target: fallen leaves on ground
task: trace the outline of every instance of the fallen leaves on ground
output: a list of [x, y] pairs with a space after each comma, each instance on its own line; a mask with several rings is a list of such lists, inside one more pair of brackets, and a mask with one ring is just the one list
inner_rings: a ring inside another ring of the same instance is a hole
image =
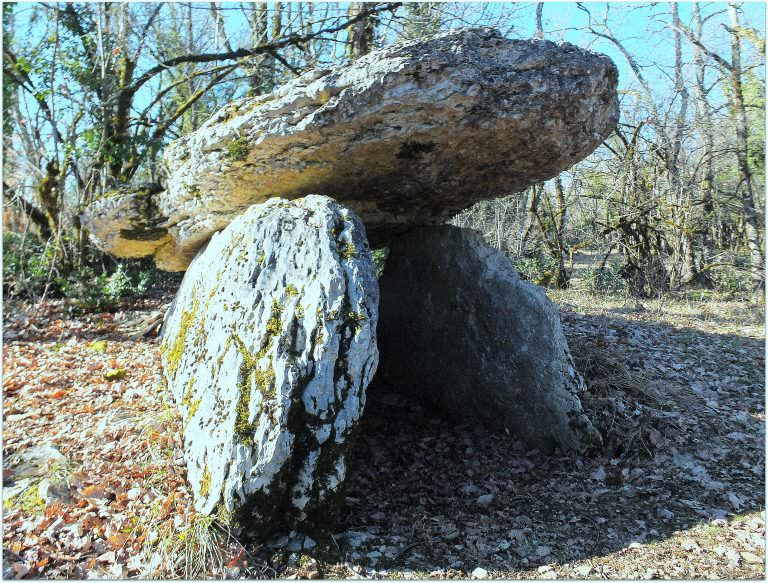
[[[604, 452], [584, 458], [530, 451], [513, 438], [476, 427], [451, 425], [398, 396], [391, 388], [373, 384], [350, 465], [348, 489], [332, 545], [314, 558], [248, 543], [222, 550], [224, 576], [336, 577], [523, 578], [762, 578], [764, 571], [764, 476], [763, 343], [760, 323], [746, 317], [747, 304], [672, 304], [665, 309], [605, 305], [598, 314], [591, 298], [561, 296], [565, 332], [591, 384], [585, 403], [607, 441]], [[4, 574], [14, 577], [123, 578], [143, 575], [163, 556], [162, 541], [175, 540], [182, 550], [191, 525], [199, 524], [185, 483], [179, 418], [161, 379], [157, 339], [129, 340], [142, 318], [168, 303], [170, 297], [140, 301], [122, 311], [65, 319], [59, 302], [7, 310], [4, 334], [4, 460], [45, 444], [64, 456], [45, 466], [3, 467], [4, 489], [22, 486], [4, 510]], [[53, 487], [64, 482], [66, 497]]]
[[[82, 578], [131, 576], [139, 573], [139, 566], [129, 560], [140, 553], [147, 537], [172, 526], [173, 519], [192, 513], [184, 477], [176, 411], [167, 403], [157, 362], [157, 340], [128, 342], [122, 339], [131, 322], [143, 311], [95, 314], [73, 320], [61, 316], [61, 303], [52, 302], [12, 315], [6, 320], [4, 352], [4, 458], [42, 444], [51, 444], [66, 458], [68, 467], [65, 478], [69, 489], [69, 500], [59, 500], [32, 513], [20, 510], [13, 499], [7, 500], [4, 515], [4, 544], [24, 561], [15, 568], [15, 575]], [[48, 472], [44, 467], [39, 479]]]

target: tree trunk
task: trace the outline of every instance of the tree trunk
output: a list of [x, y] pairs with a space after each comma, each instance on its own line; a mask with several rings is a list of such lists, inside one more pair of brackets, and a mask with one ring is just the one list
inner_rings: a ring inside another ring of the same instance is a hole
[[670, 4], [672, 16], [675, 53], [675, 92], [681, 99], [669, 153], [667, 157], [667, 168], [670, 184], [670, 188], [676, 216], [674, 222], [679, 233], [679, 258], [681, 262], [680, 284], [687, 284], [696, 280], [698, 276], [695, 254], [695, 248], [692, 233], [690, 206], [690, 198], [683, 188], [680, 172], [681, 164], [680, 156], [685, 129], [688, 100], [688, 94], [683, 76], [682, 39], [678, 9], [678, 4], [674, 2]]
[[544, 33], [543, 28], [542, 17], [544, 2], [538, 2], [536, 8], [536, 29], [535, 38], [540, 39], [544, 39]]
[[757, 294], [762, 294], [765, 284], [763, 274], [764, 266], [757, 214], [755, 207], [751, 170], [749, 166], [749, 154], [747, 120], [743, 94], [741, 60], [741, 41], [739, 35], [739, 22], [737, 6], [732, 1], [728, 6], [730, 19], [731, 49], [731, 99], [732, 113], [736, 127], [737, 147], [737, 160], [740, 178], [741, 198], [745, 221], [745, 232], [750, 259], [750, 272], [752, 289]]
[[[359, 19], [350, 25], [348, 31], [348, 52], [350, 59], [355, 60], [371, 51], [373, 47], [375, 35], [375, 19], [370, 16]], [[366, 2], [351, 2], [349, 6], [348, 16], [352, 18], [362, 13], [366, 8]]]
[[[704, 147], [704, 162], [702, 179], [699, 186], [701, 211], [703, 215], [700, 231], [703, 250], [702, 256], [709, 258], [714, 255], [712, 240], [714, 233], [714, 198], [713, 194], [715, 181], [714, 176], [714, 136], [711, 110], [707, 97], [705, 82], [706, 67], [703, 52], [699, 46], [694, 45], [694, 60], [696, 71], [696, 84], [695, 88], [696, 102], [696, 116]], [[696, 26], [695, 33], [697, 38], [701, 41], [703, 29], [703, 24], [698, 1], [693, 6], [694, 19]]]

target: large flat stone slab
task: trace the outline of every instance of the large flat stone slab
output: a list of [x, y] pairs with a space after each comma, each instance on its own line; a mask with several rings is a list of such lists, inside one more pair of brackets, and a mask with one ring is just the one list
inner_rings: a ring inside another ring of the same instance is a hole
[[[618, 119], [617, 69], [609, 58], [571, 45], [539, 40], [508, 40], [491, 28], [458, 30], [438, 37], [384, 47], [346, 66], [309, 72], [268, 95], [236, 101], [222, 109], [195, 132], [172, 143], [164, 152], [165, 191], [153, 197], [155, 204], [145, 208], [156, 216], [142, 218], [143, 224], [163, 224], [171, 240], [155, 237], [154, 259], [160, 268], [183, 271], [206, 240], [250, 206], [274, 196], [297, 198], [313, 192], [336, 197], [364, 220], [372, 243], [380, 244], [411, 226], [442, 222], [478, 200], [507, 195], [554, 176], [590, 154], [612, 131]], [[106, 243], [103, 249], [123, 257], [140, 252]], [[110, 215], [100, 207], [108, 204], [97, 200], [85, 214]], [[113, 221], [129, 232], [118, 212]], [[141, 253], [148, 254], [146, 239], [140, 241]]]

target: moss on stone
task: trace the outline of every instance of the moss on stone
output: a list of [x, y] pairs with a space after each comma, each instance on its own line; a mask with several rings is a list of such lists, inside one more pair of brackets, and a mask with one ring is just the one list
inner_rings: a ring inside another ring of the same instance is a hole
[[192, 400], [194, 386], [196, 382], [196, 378], [192, 376], [189, 380], [184, 394], [182, 399], [181, 404], [188, 408]]
[[187, 422], [192, 419], [198, 410], [202, 400], [200, 397], [190, 404], [187, 416], [188, 419]]
[[253, 375], [256, 383], [263, 395], [265, 399], [270, 400], [276, 398], [276, 377], [272, 361], [270, 361], [266, 369], [255, 369]]
[[194, 399], [193, 401], [194, 393], [194, 387], [196, 380], [193, 376], [189, 381], [186, 389], [180, 403], [181, 406], [186, 409], [185, 420], [182, 429], [182, 433], [185, 432], [190, 422], [197, 412], [202, 402], [202, 398]]
[[38, 485], [34, 484], [15, 496], [5, 499], [3, 504], [5, 508], [14, 508], [22, 511], [23, 513], [35, 516], [42, 514], [46, 506], [45, 502], [40, 496], [38, 492]]
[[334, 226], [331, 230], [331, 234], [332, 238], [336, 241], [338, 246], [340, 236], [344, 229], [344, 221], [339, 219], [336, 222]]
[[281, 319], [281, 309], [276, 299], [273, 299], [272, 310], [270, 318], [267, 323], [266, 330], [267, 335], [270, 339], [281, 332], [282, 324]]
[[199, 307], [199, 300], [194, 299], [190, 310], [182, 309], [181, 320], [178, 334], [168, 343], [164, 343], [162, 349], [165, 360], [166, 370], [169, 377], [175, 375], [181, 361], [184, 351], [184, 347], [190, 330], [194, 324], [196, 315]]
[[[265, 409], [266, 401], [274, 400], [277, 396], [276, 379], [273, 363], [271, 358], [266, 368], [260, 368], [259, 364], [267, 355], [274, 342], [275, 338], [282, 332], [281, 309], [276, 299], [273, 299], [271, 315], [266, 325], [266, 332], [261, 349], [254, 354], [250, 352], [240, 337], [233, 333], [230, 339], [236, 346], [242, 357], [243, 361], [240, 365], [238, 387], [239, 393], [236, 405], [236, 414], [234, 432], [245, 446], [253, 447], [253, 436], [258, 424], [258, 419]], [[254, 383], [263, 396], [255, 420], [251, 423], [250, 415], [251, 389]], [[228, 342], [225, 351], [230, 346]]]
[[188, 194], [194, 198], [197, 199], [201, 198], [201, 192], [198, 186], [196, 185], [192, 185], [187, 187], [187, 194]]
[[225, 152], [225, 157], [231, 161], [241, 161], [246, 159], [250, 149], [250, 145], [249, 140], [246, 136], [242, 136], [228, 143]]
[[349, 311], [347, 315], [347, 319], [349, 326], [352, 331], [355, 336], [362, 325], [360, 323], [368, 319], [366, 315], [361, 312]]
[[357, 255], [357, 251], [353, 243], [349, 242], [344, 242], [339, 249], [339, 257], [343, 260], [348, 260], [355, 257]]
[[252, 425], [249, 421], [250, 389], [242, 384], [239, 388], [239, 398], [236, 407], [236, 417], [234, 429], [235, 434], [239, 437], [241, 443], [249, 447], [253, 445]]
[[211, 486], [211, 479], [212, 479], [210, 471], [207, 465], [204, 468], [203, 473], [200, 484], [200, 494], [202, 497], [206, 497], [209, 495]]
[[100, 197], [101, 199], [112, 198], [118, 198], [131, 195], [142, 197], [147, 197], [158, 192], [149, 188], [140, 188], [133, 190], [127, 187], [124, 187], [111, 190], [106, 192]]
[[[246, 115], [257, 108], [278, 98], [275, 94], [270, 93], [265, 96], [258, 96], [258, 98], [253, 98], [247, 102], [241, 105], [237, 104], [230, 105], [223, 109], [217, 121], [221, 123], [227, 122], [238, 117]], [[249, 91], [246, 95], [246, 97], [253, 97]]]
[[142, 226], [128, 229], [122, 229], [119, 231], [120, 237], [132, 241], [155, 241], [162, 240], [167, 236], [168, 232], [165, 228], [157, 227]]

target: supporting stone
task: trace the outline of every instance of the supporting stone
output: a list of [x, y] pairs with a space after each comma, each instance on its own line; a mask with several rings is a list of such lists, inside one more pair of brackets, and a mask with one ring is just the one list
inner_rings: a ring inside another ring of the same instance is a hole
[[457, 422], [504, 430], [533, 446], [549, 450], [558, 445], [567, 450], [583, 451], [600, 442], [600, 436], [582, 410], [579, 396], [585, 387], [574, 366], [557, 312], [541, 288], [521, 280], [505, 254], [488, 246], [476, 232], [446, 225], [419, 228], [393, 242], [381, 282], [381, 302], [379, 336], [381, 359], [378, 376], [390, 386], [394, 386]]
[[298, 528], [314, 536], [331, 527], [346, 472], [346, 456], [350, 437], [365, 405], [365, 390], [377, 366], [376, 334], [378, 295], [376, 276], [362, 222], [349, 211], [326, 197], [312, 195], [291, 202], [278, 198], [252, 207], [213, 238], [188, 269], [163, 331], [162, 358], [165, 376], [182, 413], [185, 457], [196, 510], [206, 514], [216, 513], [221, 521], [255, 530], [261, 537], [278, 528]]

